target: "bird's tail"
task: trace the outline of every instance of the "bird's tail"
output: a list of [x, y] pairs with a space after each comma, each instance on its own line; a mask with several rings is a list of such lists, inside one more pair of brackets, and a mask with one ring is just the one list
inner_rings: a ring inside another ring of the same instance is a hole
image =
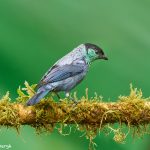
[[49, 90], [44, 90], [46, 91], [41, 91], [36, 93], [33, 97], [28, 100], [26, 104], [28, 106], [34, 105], [39, 102], [42, 98], [48, 94]]

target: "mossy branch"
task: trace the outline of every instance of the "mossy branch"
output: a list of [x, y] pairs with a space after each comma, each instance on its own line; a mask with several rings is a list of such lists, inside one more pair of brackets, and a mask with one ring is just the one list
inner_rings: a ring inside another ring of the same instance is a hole
[[[112, 124], [117, 123], [121, 126], [124, 124], [130, 129], [131, 127], [139, 129], [141, 126], [146, 127], [146, 125], [150, 124], [150, 103], [149, 98], [142, 98], [142, 92], [135, 89], [131, 88], [131, 92], [129, 96], [120, 96], [116, 102], [103, 102], [100, 97], [96, 96], [94, 98], [88, 99], [88, 95], [86, 91], [86, 96], [84, 96], [78, 101], [80, 101], [76, 106], [73, 102], [66, 99], [61, 100], [61, 102], [55, 102], [52, 97], [47, 98], [43, 100], [38, 104], [34, 106], [30, 106], [28, 107], [24, 105], [26, 100], [27, 100], [35, 93], [34, 90], [35, 85], [31, 86], [30, 87], [26, 81], [26, 88], [24, 88], [25, 92], [23, 92], [20, 87], [18, 90], [19, 97], [17, 98], [17, 102], [11, 102], [9, 96], [9, 92], [1, 99], [0, 104], [0, 125], [8, 127], [14, 127], [18, 129], [22, 125], [29, 125], [37, 129], [37, 131], [43, 131], [43, 130], [52, 132], [57, 123], [62, 125], [66, 124], [70, 125], [71, 124], [75, 124], [78, 129], [82, 131], [85, 131], [89, 138], [94, 138], [99, 131], [103, 130], [106, 126], [113, 131], [114, 131], [115, 135], [114, 139], [119, 142], [121, 142], [127, 136], [121, 132], [120, 128], [116, 130], [109, 126]], [[78, 97], [74, 96], [76, 99]]]

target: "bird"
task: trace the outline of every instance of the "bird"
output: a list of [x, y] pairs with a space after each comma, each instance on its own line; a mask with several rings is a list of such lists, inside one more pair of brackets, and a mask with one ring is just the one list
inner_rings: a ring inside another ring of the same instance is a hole
[[97, 60], [103, 59], [104, 60], [108, 60], [108, 57], [105, 55], [103, 50], [98, 46], [94, 44], [88, 43], [84, 43], [86, 44], [81, 44], [75, 48], [70, 52], [66, 55], [57, 61], [44, 75], [37, 86], [37, 91], [26, 103], [27, 106], [35, 105], [36, 104], [50, 92], [54, 92], [59, 98], [61, 97], [57, 94], [60, 92], [65, 92], [66, 97], [69, 98], [70, 96], [70, 91], [74, 88], [84, 79], [88, 72], [90, 67], [91, 63]]

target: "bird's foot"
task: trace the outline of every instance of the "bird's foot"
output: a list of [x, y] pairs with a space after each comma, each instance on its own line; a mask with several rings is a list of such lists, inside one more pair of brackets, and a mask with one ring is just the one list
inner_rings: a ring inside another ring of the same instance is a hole
[[74, 98], [70, 97], [69, 100], [70, 100], [74, 103], [72, 103], [72, 107], [74, 108], [81, 102], [79, 101], [78, 101]]
[[75, 99], [76, 98], [71, 97], [70, 93], [68, 91], [66, 94], [67, 99], [72, 101], [73, 103], [73, 107], [77, 105], [77, 104], [80, 102]]
[[69, 100], [71, 100], [71, 101], [75, 103], [73, 104], [77, 104], [76, 105], [80, 102], [78, 101], [74, 98], [70, 97]]

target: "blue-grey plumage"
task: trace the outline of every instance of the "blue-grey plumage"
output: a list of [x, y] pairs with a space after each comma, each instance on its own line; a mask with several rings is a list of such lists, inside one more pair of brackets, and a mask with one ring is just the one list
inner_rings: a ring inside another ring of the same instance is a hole
[[37, 103], [45, 96], [50, 92], [53, 91], [57, 93], [57, 92], [64, 91], [66, 94], [66, 96], [69, 96], [69, 92], [77, 85], [83, 80], [87, 73], [90, 65], [94, 60], [98, 59], [102, 59], [106, 60], [108, 59], [105, 55], [102, 49], [95, 45], [94, 44], [86, 43], [87, 44], [82, 44], [80, 45], [72, 51], [62, 58], [55, 63], [42, 78], [40, 82], [37, 86], [37, 92], [32, 98], [27, 101], [27, 105], [33, 105]]

